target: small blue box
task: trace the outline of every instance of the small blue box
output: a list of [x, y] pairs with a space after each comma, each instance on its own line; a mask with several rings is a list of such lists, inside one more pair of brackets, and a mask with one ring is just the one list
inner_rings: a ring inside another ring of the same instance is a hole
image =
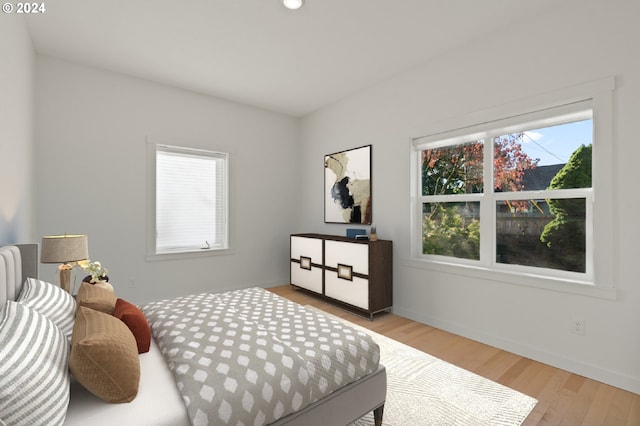
[[366, 230], [362, 229], [358, 229], [350, 228], [346, 230], [346, 234], [347, 238], [351, 238], [355, 239], [357, 235], [366, 235]]

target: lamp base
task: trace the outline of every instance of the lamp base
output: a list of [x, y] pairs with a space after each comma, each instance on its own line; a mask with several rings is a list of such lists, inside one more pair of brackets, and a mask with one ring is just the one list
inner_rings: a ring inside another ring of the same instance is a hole
[[60, 272], [60, 287], [64, 290], [70, 293], [71, 270], [72, 269], [61, 269]]

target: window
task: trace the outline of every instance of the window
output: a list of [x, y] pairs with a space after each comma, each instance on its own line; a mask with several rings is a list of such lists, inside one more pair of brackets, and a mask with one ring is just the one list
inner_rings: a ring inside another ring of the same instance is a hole
[[152, 178], [155, 183], [153, 190], [153, 216], [154, 228], [152, 232], [152, 254], [159, 254], [210, 251], [228, 249], [228, 154], [166, 145], [153, 144], [153, 174]]
[[[486, 271], [512, 282], [516, 276], [526, 277], [527, 282], [544, 280], [552, 287], [559, 283], [588, 284], [611, 289], [611, 266], [595, 261], [594, 253], [607, 256], [604, 252], [611, 242], [610, 229], [596, 228], [595, 223], [602, 224], [611, 218], [611, 206], [607, 204], [611, 188], [605, 189], [611, 181], [606, 175], [611, 173], [610, 98], [592, 94], [581, 99], [557, 100], [554, 105], [530, 105], [514, 113], [505, 107], [485, 113], [492, 118], [454, 130], [414, 139], [414, 169], [413, 259]], [[613, 81], [599, 83], [607, 90]]]

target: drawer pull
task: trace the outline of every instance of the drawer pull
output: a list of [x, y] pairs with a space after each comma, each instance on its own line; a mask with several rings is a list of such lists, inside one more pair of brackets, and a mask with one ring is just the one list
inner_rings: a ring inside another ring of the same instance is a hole
[[350, 265], [338, 264], [337, 267], [337, 274], [339, 278], [351, 281], [353, 280], [353, 267]]
[[300, 268], [302, 269], [311, 270], [312, 268], [311, 259], [310, 257], [300, 256]]

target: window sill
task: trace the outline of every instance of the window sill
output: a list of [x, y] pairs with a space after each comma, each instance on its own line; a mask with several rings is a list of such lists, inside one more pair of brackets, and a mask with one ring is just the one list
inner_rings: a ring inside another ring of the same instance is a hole
[[417, 259], [408, 259], [403, 262], [405, 266], [416, 268], [441, 272], [445, 272], [449, 274], [483, 279], [487, 280], [498, 281], [505, 283], [561, 292], [612, 300], [617, 299], [617, 290], [612, 287], [599, 287], [588, 283], [562, 278], [545, 277], [536, 275], [493, 270], [483, 267], [472, 265], [455, 264], [451, 263]]
[[152, 253], [146, 255], [146, 261], [161, 261], [170, 260], [189, 259], [213, 256], [222, 256], [235, 254], [235, 250], [230, 248], [226, 249], [201, 249], [189, 251], [170, 252], [160, 253]]

